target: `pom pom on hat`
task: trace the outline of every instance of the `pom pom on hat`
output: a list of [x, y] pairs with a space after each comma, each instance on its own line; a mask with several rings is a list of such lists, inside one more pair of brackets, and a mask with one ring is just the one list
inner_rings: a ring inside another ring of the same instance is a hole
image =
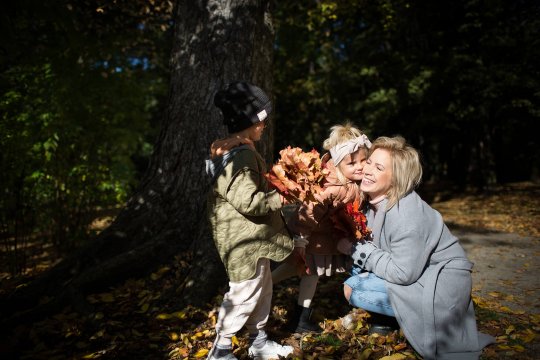
[[214, 104], [222, 111], [224, 124], [227, 126], [229, 133], [235, 133], [241, 131], [250, 127], [258, 122], [265, 120], [272, 111], [272, 105], [270, 99], [262, 89], [250, 83], [237, 81], [229, 84], [222, 90], [218, 91], [214, 97]]

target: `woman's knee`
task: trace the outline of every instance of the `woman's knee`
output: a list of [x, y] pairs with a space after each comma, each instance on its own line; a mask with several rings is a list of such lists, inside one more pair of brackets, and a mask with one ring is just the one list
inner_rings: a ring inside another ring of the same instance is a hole
[[352, 289], [349, 285], [345, 284], [343, 288], [345, 299], [346, 297], [347, 301], [350, 301], [350, 298], [352, 293]]

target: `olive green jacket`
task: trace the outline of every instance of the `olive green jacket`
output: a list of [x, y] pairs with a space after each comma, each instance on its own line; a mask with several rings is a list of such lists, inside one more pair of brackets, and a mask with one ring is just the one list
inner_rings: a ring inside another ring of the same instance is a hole
[[[282, 206], [279, 195], [276, 191], [268, 191], [268, 184], [264, 176], [266, 169], [264, 161], [257, 152], [247, 147], [241, 147], [224, 162], [222, 158], [207, 160], [207, 170], [214, 180], [212, 188], [207, 197], [207, 210], [212, 229], [214, 241], [230, 280], [234, 282], [240, 282], [252, 278], [256, 272], [256, 265], [259, 258], [267, 258], [278, 262], [284, 260], [292, 251], [294, 246], [280, 211]], [[218, 171], [208, 171], [209, 167], [213, 170]]]

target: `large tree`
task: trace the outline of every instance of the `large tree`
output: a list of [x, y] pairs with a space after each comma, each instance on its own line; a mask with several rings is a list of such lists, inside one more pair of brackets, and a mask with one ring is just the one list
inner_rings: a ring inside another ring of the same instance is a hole
[[[84, 311], [88, 305], [84, 295], [130, 277], [147, 272], [159, 264], [173, 260], [177, 253], [191, 252], [193, 261], [189, 272], [180, 287], [183, 291], [179, 303], [205, 303], [225, 279], [224, 272], [213, 246], [205, 216], [206, 196], [209, 184], [204, 172], [204, 163], [211, 141], [226, 134], [219, 113], [213, 106], [213, 94], [226, 83], [233, 80], [249, 80], [271, 93], [272, 73], [273, 30], [269, 0], [198, 0], [194, 1], [177, 1], [175, 13], [175, 32], [170, 64], [171, 73], [168, 105], [148, 169], [138, 188], [114, 222], [88, 245], [4, 300], [2, 311], [11, 313], [10, 321], [18, 321], [46, 314], [69, 303], [77, 309]], [[270, 160], [273, 125], [258, 149]]]

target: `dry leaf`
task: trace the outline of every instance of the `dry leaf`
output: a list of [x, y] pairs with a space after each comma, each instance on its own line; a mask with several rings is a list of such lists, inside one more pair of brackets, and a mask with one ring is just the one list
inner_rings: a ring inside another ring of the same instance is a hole
[[403, 354], [399, 353], [396, 353], [394, 354], [380, 358], [380, 360], [402, 360], [407, 358], [407, 356]]
[[207, 355], [209, 351], [208, 349], [201, 349], [194, 355], [197, 358], [199, 358], [203, 357]]
[[322, 167], [322, 163], [319, 154], [316, 150], [305, 152], [299, 148], [288, 147], [280, 151], [280, 158], [265, 176], [271, 185], [283, 196], [291, 202], [302, 202], [307, 201], [316, 202], [316, 195], [322, 191], [328, 171]]

